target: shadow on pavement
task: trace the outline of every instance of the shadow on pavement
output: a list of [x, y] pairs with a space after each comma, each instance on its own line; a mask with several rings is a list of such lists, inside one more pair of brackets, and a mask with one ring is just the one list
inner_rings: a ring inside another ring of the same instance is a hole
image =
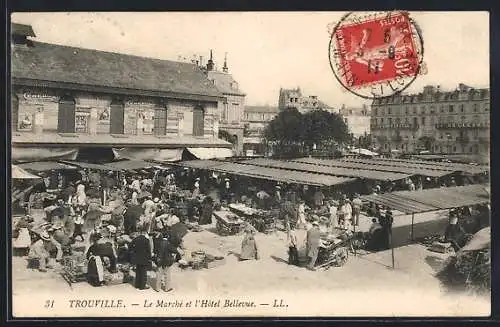
[[444, 259], [436, 256], [430, 255], [425, 258], [425, 262], [432, 268], [434, 272], [438, 272], [441, 271], [444, 265], [445, 261]]

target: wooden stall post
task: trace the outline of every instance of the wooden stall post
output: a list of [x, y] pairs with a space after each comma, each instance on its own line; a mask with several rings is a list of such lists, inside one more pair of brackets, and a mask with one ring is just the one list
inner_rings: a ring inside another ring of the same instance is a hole
[[392, 225], [389, 231], [389, 244], [391, 248], [392, 265], [392, 269], [395, 269], [395, 263], [394, 252], [394, 248], [392, 242]]
[[411, 231], [411, 240], [414, 241], [414, 213], [412, 213]]

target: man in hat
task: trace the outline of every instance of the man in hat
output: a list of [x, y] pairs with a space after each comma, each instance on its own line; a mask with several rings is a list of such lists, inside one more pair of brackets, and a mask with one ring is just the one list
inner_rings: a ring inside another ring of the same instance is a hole
[[177, 254], [183, 250], [179, 249], [180, 245], [177, 238], [173, 237], [170, 238], [162, 237], [158, 244], [155, 258], [155, 262], [157, 266], [156, 276], [156, 280], [154, 290], [158, 292], [162, 291], [169, 292], [173, 290], [171, 286], [171, 266], [175, 263], [175, 259]]
[[383, 243], [384, 249], [389, 249], [391, 245], [390, 243], [390, 239], [392, 232], [393, 217], [392, 212], [391, 210], [386, 210], [386, 213], [379, 218], [379, 222], [382, 227], [384, 234], [384, 241]]
[[151, 288], [147, 284], [147, 272], [150, 267], [151, 263], [152, 255], [152, 250], [151, 241], [148, 235], [148, 232], [145, 226], [141, 226], [140, 231], [140, 235], [133, 239], [129, 247], [132, 260], [130, 262], [136, 266], [135, 288], [142, 290], [145, 290]]
[[143, 212], [143, 210], [141, 206], [137, 204], [133, 204], [131, 200], [127, 200], [127, 207], [123, 215], [124, 219], [124, 227], [125, 233], [129, 235], [137, 230], [137, 224]]
[[318, 187], [314, 195], [314, 202], [316, 209], [320, 208], [323, 204], [325, 197], [323, 193], [319, 187]]
[[362, 204], [362, 202], [358, 193], [356, 193], [354, 194], [354, 198], [352, 201], [352, 207], [353, 219], [353, 223], [355, 226], [359, 226], [359, 220]]
[[53, 265], [51, 261], [51, 253], [56, 251], [56, 261], [61, 260], [63, 254], [62, 250], [61, 245], [50, 236], [48, 232], [44, 230], [39, 235], [40, 239], [30, 246], [28, 257], [30, 259], [35, 259], [39, 261], [39, 271], [46, 272], [48, 268], [52, 268]]
[[318, 221], [314, 220], [312, 223], [312, 227], [307, 231], [306, 248], [307, 255], [309, 259], [308, 269], [313, 270], [315, 266], [317, 259], [319, 251], [320, 240], [321, 234]]

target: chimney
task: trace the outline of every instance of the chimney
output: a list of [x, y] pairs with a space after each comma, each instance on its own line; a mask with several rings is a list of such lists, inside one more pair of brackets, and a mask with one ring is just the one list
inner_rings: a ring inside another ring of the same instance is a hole
[[226, 51], [224, 60], [223, 71], [224, 73], [228, 73], [227, 58], [227, 53]]
[[203, 56], [199, 56], [199, 65], [202, 66], [203, 66]]
[[214, 68], [213, 56], [212, 49], [210, 51], [210, 57], [207, 64], [207, 71], [212, 71]]

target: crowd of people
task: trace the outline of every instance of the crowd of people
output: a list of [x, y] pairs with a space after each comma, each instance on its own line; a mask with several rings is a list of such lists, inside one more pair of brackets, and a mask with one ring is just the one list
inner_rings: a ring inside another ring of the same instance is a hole
[[[393, 221], [392, 212], [377, 205], [365, 207], [358, 193], [347, 194], [340, 191], [309, 186], [265, 181], [258, 182], [247, 178], [184, 168], [173, 170], [156, 169], [141, 173], [107, 172], [83, 169], [72, 178], [58, 183], [58, 192], [53, 192], [44, 197], [42, 205], [45, 215], [43, 223], [33, 227], [34, 219], [27, 214], [16, 226], [14, 248], [29, 248], [28, 259], [38, 261], [39, 270], [44, 272], [54, 266], [54, 262], [73, 254], [76, 242], [84, 245], [84, 254], [88, 262], [87, 276], [90, 283], [95, 286], [105, 285], [106, 274], [115, 274], [133, 265], [135, 272], [135, 288], [147, 290], [147, 272], [155, 268], [157, 277], [154, 289], [168, 291], [172, 289], [170, 268], [176, 261], [181, 265], [188, 265], [189, 255], [183, 244], [183, 237], [193, 225], [208, 225], [212, 223], [213, 211], [232, 203], [242, 203], [249, 207], [278, 212], [275, 220], [280, 220], [287, 235], [287, 244], [290, 264], [299, 265], [298, 229], [307, 229], [305, 246], [309, 269], [314, 269], [325, 231], [320, 229], [320, 225], [326, 227], [326, 233], [334, 233], [340, 230], [351, 235], [358, 229], [361, 210], [365, 211], [372, 221], [369, 231], [365, 234], [368, 249], [381, 250], [389, 248], [390, 231]], [[241, 260], [259, 259], [259, 250], [255, 236], [257, 229], [248, 223], [244, 230], [240, 256]], [[382, 187], [378, 184], [373, 187], [373, 193], [394, 191], [394, 183], [387, 182]], [[405, 182], [410, 190], [421, 188], [423, 183], [419, 183], [417, 188], [410, 179]]]

